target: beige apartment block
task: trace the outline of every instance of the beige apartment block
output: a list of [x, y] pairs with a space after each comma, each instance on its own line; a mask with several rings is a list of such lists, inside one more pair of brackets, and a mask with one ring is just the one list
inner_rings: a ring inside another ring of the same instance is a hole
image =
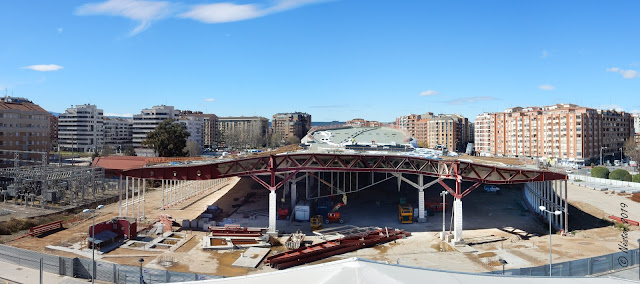
[[311, 128], [311, 115], [306, 113], [296, 112], [292, 113], [278, 113], [273, 115], [271, 123], [272, 130], [274, 134], [279, 134], [282, 138], [286, 140], [290, 137], [294, 136], [300, 139], [306, 135]]

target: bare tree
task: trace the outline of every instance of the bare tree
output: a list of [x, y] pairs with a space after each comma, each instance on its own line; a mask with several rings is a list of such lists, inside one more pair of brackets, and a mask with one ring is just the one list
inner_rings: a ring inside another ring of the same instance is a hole
[[623, 145], [623, 149], [625, 156], [629, 158], [634, 161], [640, 161], [640, 144], [636, 142], [634, 138], [630, 137]]
[[196, 157], [201, 155], [202, 154], [202, 150], [198, 144], [194, 141], [192, 140], [187, 140], [185, 150], [191, 158], [192, 157]]

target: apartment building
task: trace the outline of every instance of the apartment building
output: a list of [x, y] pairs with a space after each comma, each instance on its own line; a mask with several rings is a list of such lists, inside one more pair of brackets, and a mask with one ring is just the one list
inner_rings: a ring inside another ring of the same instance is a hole
[[146, 139], [147, 133], [152, 131], [162, 122], [168, 119], [178, 120], [180, 111], [175, 109], [173, 106], [160, 105], [158, 106], [154, 106], [149, 109], [143, 109], [140, 114], [133, 115], [132, 136], [132, 140], [134, 148], [143, 148], [142, 142]]
[[416, 132], [417, 122], [422, 119], [424, 115], [424, 120], [425, 119], [428, 119], [429, 116], [433, 116], [433, 114], [431, 113], [426, 113], [428, 114], [422, 115], [411, 114], [406, 116], [401, 116], [397, 118], [396, 119], [396, 125], [401, 129], [406, 130], [409, 134], [411, 136], [415, 138], [416, 136]]
[[54, 115], [50, 115], [52, 116], [49, 116], [50, 126], [50, 150], [57, 150], [58, 148], [58, 123], [59, 125], [58, 117]]
[[[12, 97], [6, 97], [0, 98], [0, 167], [14, 166], [16, 161], [16, 153], [18, 160], [39, 162], [42, 161], [42, 154], [36, 154], [2, 151], [3, 150], [8, 150], [30, 152], [43, 152], [48, 153], [50, 146], [50, 118], [51, 114], [39, 106], [26, 98]], [[18, 161], [19, 166], [25, 164]]]
[[262, 117], [218, 117], [218, 126], [226, 146], [257, 146], [265, 141], [269, 126], [269, 119]]
[[640, 133], [640, 113], [635, 113], [637, 114], [633, 114], [633, 121], [634, 129], [635, 133]]
[[202, 150], [204, 145], [203, 142], [204, 118], [197, 116], [183, 116], [179, 118], [178, 123], [182, 124], [190, 135], [187, 137], [187, 141], [194, 141]]
[[277, 113], [273, 115], [271, 123], [272, 130], [274, 134], [278, 134], [285, 140], [293, 136], [300, 138], [304, 137], [311, 128], [311, 115], [306, 113], [296, 112], [292, 113]]
[[[446, 149], [456, 151], [465, 151], [467, 143], [471, 141], [470, 136], [470, 124], [467, 118], [457, 114], [440, 114], [431, 118], [427, 122], [423, 122], [428, 126], [426, 128], [427, 134], [420, 134], [421, 137], [427, 137], [426, 141], [429, 148], [435, 148], [446, 147]], [[424, 129], [421, 125], [420, 131], [424, 131]]]
[[219, 128], [218, 117], [214, 114], [206, 114], [199, 111], [195, 111], [185, 110], [180, 112], [180, 117], [194, 118], [202, 120], [202, 148], [217, 148], [218, 143], [219, 139]]
[[631, 114], [609, 110], [600, 110], [569, 104], [557, 104], [552, 106], [540, 107], [518, 107], [510, 108], [501, 113], [480, 114], [476, 119], [475, 134], [476, 151], [482, 155], [501, 156], [518, 156], [552, 158], [564, 161], [572, 161], [579, 163], [598, 162], [601, 154], [605, 159], [619, 154], [624, 142], [632, 136], [633, 130]]
[[63, 113], [59, 115], [58, 132], [58, 141], [60, 149], [65, 151], [88, 152], [94, 152], [102, 149], [104, 141], [103, 136], [104, 127], [103, 110], [98, 109], [96, 105], [85, 104], [70, 107]]
[[477, 116], [474, 125], [474, 145], [476, 153], [481, 156], [492, 156], [492, 146], [493, 144], [491, 140], [492, 132], [492, 115], [488, 113], [484, 113]]
[[361, 118], [356, 118], [346, 122], [347, 127], [348, 126], [355, 127], [381, 127], [382, 125], [380, 122], [376, 121], [371, 121], [365, 120]]
[[132, 145], [133, 131], [133, 124], [132, 119], [111, 117], [104, 117], [104, 145], [112, 148], [118, 151], [123, 151], [127, 147]]

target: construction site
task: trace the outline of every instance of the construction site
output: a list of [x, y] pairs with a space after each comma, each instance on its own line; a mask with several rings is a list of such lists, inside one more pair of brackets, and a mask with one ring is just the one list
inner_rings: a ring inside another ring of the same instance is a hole
[[[558, 173], [438, 160], [401, 156], [283, 154], [230, 160], [222, 162], [200, 161], [161, 163], [121, 171], [118, 178], [105, 179], [105, 168], [87, 167], [25, 166], [1, 169], [3, 223], [14, 219], [52, 216], [61, 212], [72, 212], [73, 218], [41, 224], [5, 237], [5, 245], [71, 258], [91, 259], [93, 247], [97, 261], [134, 266], [144, 257], [144, 268], [227, 277], [254, 274], [356, 257], [387, 263], [454, 271], [481, 273], [538, 266], [548, 264], [549, 244], [548, 224], [552, 224], [553, 263], [604, 255], [619, 251], [621, 228], [609, 215], [620, 216], [620, 204], [625, 204], [629, 220], [639, 220], [640, 204], [629, 194], [616, 194], [575, 186]], [[535, 206], [540, 204], [562, 213], [548, 222]], [[637, 225], [625, 226], [632, 241], [640, 236]], [[86, 208], [94, 210], [96, 219], [80, 210]], [[637, 244], [629, 242], [628, 249], [637, 248]]]

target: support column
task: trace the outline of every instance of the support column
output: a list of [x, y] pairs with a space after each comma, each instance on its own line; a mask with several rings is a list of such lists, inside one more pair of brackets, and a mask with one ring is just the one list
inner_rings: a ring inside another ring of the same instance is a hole
[[564, 205], [565, 203], [564, 210], [564, 229], [565, 233], [568, 233], [569, 232], [568, 223], [568, 217], [569, 219], [568, 212], [569, 208], [567, 196], [567, 190], [568, 192], [567, 184], [567, 180], [565, 180], [564, 183]]
[[455, 198], [453, 206], [454, 216], [454, 237], [453, 241], [455, 245], [455, 243], [463, 242], [462, 233], [463, 224], [462, 207], [462, 200], [459, 198]]
[[276, 208], [277, 204], [276, 195], [276, 188], [274, 187], [270, 187], [269, 190], [270, 190], [269, 197], [269, 222], [268, 233], [273, 234], [277, 233], [276, 228], [277, 211]]
[[146, 200], [145, 202], [146, 186], [146, 179], [143, 179], [143, 184], [142, 201], [142, 215], [144, 218], [145, 214], [145, 206]]
[[[122, 176], [120, 176], [119, 179], [118, 187], [119, 195], [119, 217], [122, 217]], [[44, 206], [44, 203], [43, 204]]]
[[126, 196], [125, 201], [125, 217], [128, 217], [128, 209], [129, 197], [128, 199], [129, 191], [129, 176], [126, 177], [125, 188], [125, 192]]
[[419, 209], [418, 218], [419, 216], [418, 221], [420, 223], [424, 223], [427, 221], [425, 215], [425, 208], [424, 195], [424, 191], [421, 187], [419, 190], [418, 203], [418, 211]]
[[291, 206], [290, 211], [291, 209], [291, 214], [293, 214], [293, 211], [295, 207], [297, 199], [297, 187], [296, 182], [292, 182], [290, 187], [291, 195]]
[[[418, 222], [420, 223], [424, 223], [427, 221], [424, 213], [425, 209], [424, 194], [424, 188], [423, 175], [419, 174], [418, 177], [419, 192], [418, 201], [418, 211], [419, 209], [418, 216]], [[400, 178], [397, 179], [400, 181]]]
[[161, 209], [164, 210], [165, 206], [165, 180], [163, 180], [165, 179], [161, 180], [162, 199], [162, 205]]

